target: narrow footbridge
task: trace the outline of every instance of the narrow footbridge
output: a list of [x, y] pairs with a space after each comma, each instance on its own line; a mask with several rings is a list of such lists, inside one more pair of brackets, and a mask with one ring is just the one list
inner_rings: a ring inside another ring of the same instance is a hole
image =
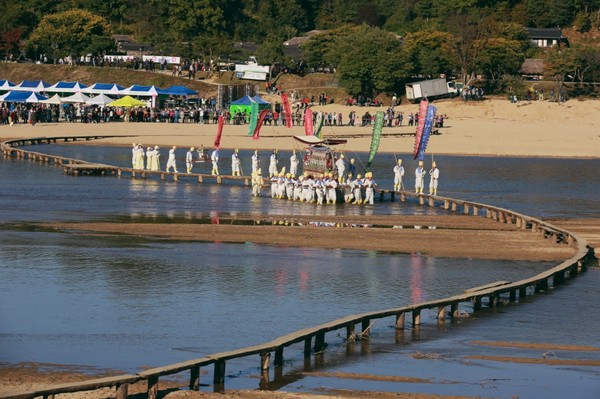
[[[567, 245], [575, 248], [575, 254], [569, 259], [539, 274], [516, 282], [500, 281], [472, 288], [450, 297], [383, 310], [352, 315], [312, 327], [300, 330], [259, 345], [213, 354], [179, 363], [145, 370], [137, 373], [50, 386], [3, 397], [7, 399], [30, 399], [38, 397], [48, 398], [59, 394], [113, 388], [116, 399], [127, 399], [130, 384], [146, 382], [148, 399], [157, 399], [160, 377], [189, 371], [189, 390], [199, 390], [201, 368], [213, 368], [212, 381], [216, 390], [224, 389], [227, 360], [257, 355], [263, 379], [268, 382], [271, 366], [280, 371], [284, 366], [284, 350], [298, 343], [305, 359], [322, 355], [327, 345], [326, 334], [340, 330], [345, 331], [346, 340], [350, 341], [357, 336], [357, 325], [360, 330], [358, 336], [368, 331], [373, 320], [391, 318], [396, 330], [405, 329], [408, 323], [412, 329], [421, 325], [423, 314], [433, 311], [433, 318], [439, 324], [445, 323], [448, 318], [462, 317], [463, 313], [476, 313], [484, 307], [493, 308], [503, 303], [519, 302], [528, 296], [547, 291], [560, 285], [584, 272], [594, 258], [594, 251], [581, 236], [538, 219], [506, 209], [479, 203], [444, 197], [415, 194], [403, 191], [378, 190], [380, 201], [387, 196], [393, 201], [397, 196], [402, 202], [412, 197], [421, 206], [440, 206], [451, 212], [458, 212], [476, 217], [486, 217], [501, 223], [508, 223], [552, 241], [554, 245]], [[93, 165], [83, 161], [52, 156], [30, 151], [19, 147], [42, 143], [99, 139], [108, 136], [81, 136], [83, 137], [25, 139], [6, 142], [0, 144], [4, 156], [46, 162], [53, 162], [59, 165]], [[132, 173], [144, 173], [126, 168], [105, 167]]]

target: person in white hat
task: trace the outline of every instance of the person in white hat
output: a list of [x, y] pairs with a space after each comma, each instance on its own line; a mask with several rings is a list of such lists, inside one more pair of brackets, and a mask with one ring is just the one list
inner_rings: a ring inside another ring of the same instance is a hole
[[403, 181], [402, 181], [404, 174], [404, 168], [402, 165], [402, 160], [398, 159], [396, 164], [393, 169], [394, 175], [394, 190], [397, 191], [403, 189]]
[[429, 172], [430, 176], [429, 191], [429, 195], [433, 195], [436, 196], [437, 194], [438, 183], [439, 175], [439, 170], [435, 161], [432, 164], [432, 168]]
[[160, 151], [158, 146], [155, 146], [154, 149], [152, 159], [152, 165], [151, 170], [154, 171], [159, 171], [161, 170], [160, 165]]
[[174, 173], [178, 173], [176, 165], [176, 156], [175, 154], [176, 146], [174, 146], [169, 150], [169, 154], [166, 167], [166, 171], [169, 172], [172, 168]]
[[335, 164], [337, 169], [337, 175], [339, 183], [343, 183], [346, 177], [346, 165], [345, 158], [344, 154], [341, 154]]
[[211, 175], [219, 175], [218, 165], [219, 157], [219, 147], [215, 147], [215, 148], [211, 154], [211, 158], [212, 166]]
[[232, 156], [232, 161], [231, 167], [233, 176], [241, 176], [241, 162], [238, 149], [236, 148], [233, 153]]
[[193, 165], [193, 161], [194, 157], [193, 154], [195, 149], [194, 147], [190, 147], [189, 151], [186, 154], [186, 170], [188, 174], [192, 172]]
[[415, 194], [423, 194], [424, 177], [426, 173], [426, 172], [423, 167], [423, 161], [419, 161], [418, 167], [416, 168], [415, 173]]
[[298, 158], [296, 154], [296, 150], [293, 150], [292, 154], [290, 158], [290, 167], [289, 172], [294, 176], [296, 176], [298, 174], [298, 170], [299, 162]]
[[153, 160], [154, 151], [153, 147], [149, 146], [146, 151], [145, 156], [146, 154], [146, 170], [152, 170]]

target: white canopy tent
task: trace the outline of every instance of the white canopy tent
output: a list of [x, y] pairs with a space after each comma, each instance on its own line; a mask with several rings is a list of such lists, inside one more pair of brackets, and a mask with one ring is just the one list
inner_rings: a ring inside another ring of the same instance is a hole
[[104, 94], [99, 94], [99, 95], [89, 99], [86, 102], [87, 105], [97, 105], [104, 106], [108, 104], [109, 103], [114, 101], [114, 99]]
[[64, 103], [86, 103], [89, 99], [90, 101], [90, 97], [80, 92], [67, 97], [61, 98], [61, 102]]
[[40, 103], [51, 104], [56, 104], [54, 105], [61, 104], [61, 99], [59, 95], [57, 94], [45, 100], [40, 101]]

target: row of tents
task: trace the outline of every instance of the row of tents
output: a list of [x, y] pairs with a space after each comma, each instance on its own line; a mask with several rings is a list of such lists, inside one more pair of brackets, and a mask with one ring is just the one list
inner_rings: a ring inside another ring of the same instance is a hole
[[[90, 105], [102, 105], [131, 107], [136, 106], [147, 106], [148, 102], [140, 101], [133, 97], [148, 97], [153, 107], [157, 96], [180, 96], [186, 98], [199, 95], [198, 92], [185, 86], [174, 86], [164, 89], [154, 86], [133, 85], [127, 88], [113, 83], [97, 83], [87, 86], [79, 82], [59, 82], [51, 85], [41, 80], [35, 81], [24, 80], [17, 85], [7, 80], [0, 80], [0, 93], [4, 92], [0, 97], [0, 102], [33, 103], [61, 104], [70, 103], [76, 103]], [[232, 115], [238, 112], [250, 114], [251, 106], [256, 101], [260, 110], [271, 108], [271, 103], [262, 99], [258, 94], [253, 97], [245, 96], [231, 103], [229, 110]], [[50, 98], [42, 93], [54, 95]]]
[[52, 85], [42, 80], [25, 80], [17, 84], [11, 82], [7, 80], [0, 80], [0, 92], [12, 91], [65, 94], [68, 93], [81, 93], [93, 95], [101, 94], [114, 95], [121, 95], [140, 96], [155, 97], [159, 95], [165, 95], [182, 96], [186, 97], [199, 95], [199, 92], [191, 89], [185, 86], [175, 85], [162, 89], [154, 85], [148, 86], [139, 85], [135, 84], [126, 88], [113, 83], [98, 83], [88, 86], [79, 82], [68, 82], [64, 81], [58, 82]]

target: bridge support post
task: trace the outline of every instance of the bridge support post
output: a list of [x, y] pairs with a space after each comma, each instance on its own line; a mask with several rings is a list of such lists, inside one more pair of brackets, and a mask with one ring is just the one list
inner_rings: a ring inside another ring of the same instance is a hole
[[516, 300], [516, 290], [511, 290], [509, 294], [509, 301], [511, 302], [515, 302]]
[[527, 291], [526, 287], [522, 287], [520, 288], [519, 289], [519, 299], [524, 298], [527, 296]]
[[473, 301], [473, 307], [474, 311], [480, 310], [482, 305], [481, 302], [481, 297], [475, 297]]
[[400, 313], [396, 315], [396, 320], [395, 325], [396, 329], [404, 329], [405, 317], [405, 313]]
[[443, 209], [448, 210], [450, 206], [449, 203], [449, 201], [445, 199], [444, 202]]
[[158, 384], [159, 380], [158, 376], [150, 376], [148, 379], [148, 384], [147, 391], [148, 399], [157, 399], [158, 393]]
[[438, 322], [442, 322], [445, 320], [446, 314], [446, 310], [444, 306], [439, 306], [438, 308], [438, 312], [437, 316]]
[[400, 198], [401, 202], [404, 202], [402, 203], [406, 202], [406, 197], [404, 193], [401, 193]]
[[275, 367], [279, 367], [283, 365], [283, 347], [278, 347], [275, 352], [274, 365]]
[[393, 202], [395, 201], [395, 193], [393, 190], [390, 194], [390, 201]]
[[315, 353], [323, 351], [325, 348], [325, 333], [321, 332], [316, 335], [315, 340], [315, 344], [314, 349]]
[[270, 366], [270, 352], [265, 352], [267, 353], [262, 353], [260, 354], [261, 362], [261, 370], [264, 371], [269, 370]]
[[463, 212], [466, 215], [470, 214], [469, 213], [469, 205], [467, 204], [463, 204], [464, 209]]
[[420, 309], [417, 309], [412, 311], [412, 325], [415, 326], [419, 326], [420, 324], [421, 315], [420, 314]]
[[457, 204], [456, 202], [452, 202], [451, 205], [451, 210], [454, 212], [456, 212], [457, 208]]
[[451, 303], [450, 308], [450, 316], [451, 318], [455, 317], [456, 313], [458, 310], [458, 303]]
[[424, 196], [420, 195], [419, 196], [419, 205], [424, 205]]
[[198, 182], [199, 184], [203, 183], [203, 177], [202, 175], [198, 175]]
[[311, 337], [307, 337], [304, 342], [304, 357], [306, 358], [310, 358], [311, 352], [311, 343], [312, 339]]
[[379, 196], [379, 201], [382, 202], [384, 201], [384, 191], [382, 191], [384, 190], [380, 191]]
[[194, 365], [190, 370], [190, 374], [189, 389], [194, 391], [198, 391], [199, 390], [200, 382], [200, 366], [198, 365]]
[[348, 340], [354, 335], [355, 331], [355, 324], [353, 323], [351, 323], [346, 326], [346, 339]]
[[226, 364], [225, 360], [219, 360], [214, 363], [214, 367], [213, 384], [216, 385], [220, 385], [224, 384], [224, 380], [226, 368]]
[[127, 383], [123, 383], [125, 384], [118, 384], [116, 387], [116, 399], [127, 399], [128, 394], [128, 390], [129, 384]]

